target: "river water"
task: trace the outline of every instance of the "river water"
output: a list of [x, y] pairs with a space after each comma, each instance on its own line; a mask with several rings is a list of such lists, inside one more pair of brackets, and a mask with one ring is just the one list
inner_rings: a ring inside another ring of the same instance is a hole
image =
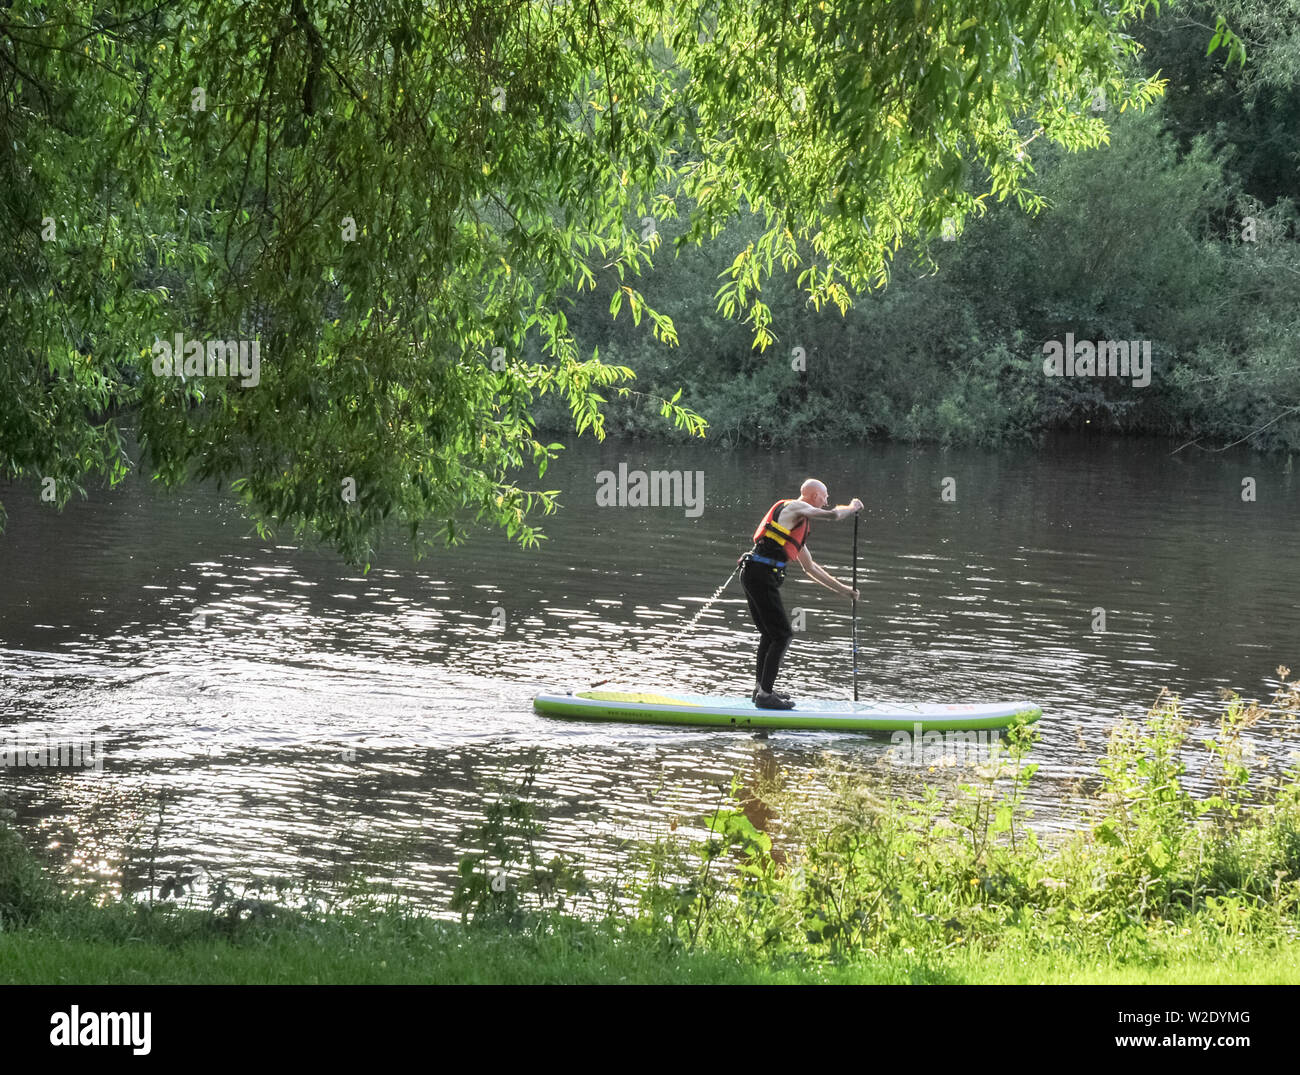
[[[534, 714], [532, 696], [608, 677], [616, 684], [748, 694], [756, 638], [736, 580], [685, 638], [682, 629], [727, 576], [765, 509], [811, 474], [826, 481], [835, 504], [860, 496], [859, 686], [863, 697], [960, 701], [1030, 698], [1044, 709], [1032, 802], [1039, 824], [1069, 826], [1078, 815], [1076, 778], [1093, 773], [1108, 731], [1121, 716], [1141, 716], [1163, 686], [1182, 694], [1198, 722], [1216, 717], [1220, 687], [1266, 697], [1280, 662], [1300, 668], [1300, 557], [1296, 556], [1299, 486], [1286, 460], [1185, 450], [1163, 442], [1074, 438], [999, 452], [885, 445], [758, 454], [632, 442], [573, 445], [540, 484], [565, 491], [540, 550], [521, 550], [490, 532], [417, 563], [394, 541], [365, 575], [323, 549], [258, 539], [229, 498], [208, 488], [167, 496], [138, 479], [53, 512], [26, 487], [0, 487], [10, 518], [0, 545], [0, 745], [101, 734], [103, 770], [0, 768], [0, 793], [22, 827], [74, 874], [136, 889], [175, 873], [242, 883], [275, 877], [330, 884], [350, 875], [390, 884], [433, 910], [444, 912], [458, 858], [492, 788], [537, 764], [536, 799], [548, 815], [542, 849], [581, 854], [595, 876], [618, 866], [621, 842], [709, 810], [733, 773], [777, 772], [797, 781], [822, 770], [827, 754], [869, 764], [890, 751], [888, 737], [806, 732], [770, 734], [563, 722]], [[794, 698], [851, 696], [850, 605], [792, 569], [782, 595], [804, 615], [779, 682]], [[703, 475], [701, 505], [597, 506], [597, 489], [620, 466]], [[820, 564], [847, 582], [851, 568], [853, 523], [817, 523], [809, 547]], [[1204, 780], [1205, 765], [1192, 757], [1190, 780]], [[939, 779], [915, 764], [914, 780]]]

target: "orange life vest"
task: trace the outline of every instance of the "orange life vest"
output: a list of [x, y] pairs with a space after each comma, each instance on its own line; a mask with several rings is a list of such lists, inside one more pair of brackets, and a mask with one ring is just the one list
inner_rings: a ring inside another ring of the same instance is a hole
[[779, 500], [771, 508], [760, 523], [754, 533], [753, 539], [756, 545], [763, 539], [767, 539], [775, 543], [783, 552], [787, 562], [795, 560], [806, 542], [810, 529], [810, 523], [806, 516], [801, 516], [793, 528], [789, 530], [779, 525], [776, 520], [784, 506], [792, 502], [788, 500]]

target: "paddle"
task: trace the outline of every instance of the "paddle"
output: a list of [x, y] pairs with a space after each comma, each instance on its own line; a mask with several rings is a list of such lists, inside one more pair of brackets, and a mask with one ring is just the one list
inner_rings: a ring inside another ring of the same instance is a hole
[[[857, 663], [858, 646], [857, 641], [856, 612], [857, 600], [855, 596], [852, 603], [852, 645], [853, 667], [853, 701], [858, 702]], [[858, 538], [858, 513], [854, 514], [852, 577], [852, 589], [857, 591], [857, 560]]]

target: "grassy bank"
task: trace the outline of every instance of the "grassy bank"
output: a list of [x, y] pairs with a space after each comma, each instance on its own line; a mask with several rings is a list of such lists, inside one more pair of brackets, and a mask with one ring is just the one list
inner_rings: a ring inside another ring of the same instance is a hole
[[199, 914], [187, 929], [168, 916], [110, 911], [96, 915], [73, 915], [0, 935], [0, 984], [894, 984], [955, 983], [1272, 984], [1300, 982], [1300, 943], [1243, 937], [1188, 935], [1148, 948], [1141, 958], [1117, 959], [1102, 953], [1044, 951], [1031, 935], [1013, 934], [995, 952], [948, 951], [926, 956], [894, 954], [842, 964], [755, 963], [740, 956], [705, 951], [674, 952], [648, 938], [630, 938], [598, 927], [569, 923], [541, 936], [466, 927], [403, 915], [338, 919], [310, 926], [251, 929], [228, 937], [208, 928]]
[[[1300, 982], [1300, 771], [1255, 747], [1264, 737], [1293, 738], [1300, 709], [1300, 682], [1282, 681], [1269, 706], [1229, 700], [1213, 738], [1196, 743], [1174, 697], [1163, 695], [1144, 721], [1125, 721], [1113, 729], [1091, 796], [1079, 798], [1088, 826], [1048, 843], [1026, 825], [1025, 798], [1034, 777], [1032, 728], [1013, 729], [1006, 752], [965, 768], [945, 794], [897, 795], [884, 773], [829, 767], [830, 797], [780, 785], [730, 790], [711, 813], [628, 848], [626, 871], [600, 887], [587, 884], [580, 861], [538, 857], [534, 842], [542, 828], [529, 798], [533, 776], [488, 803], [482, 821], [462, 833], [463, 857], [452, 905], [462, 921], [443, 923], [372, 891], [322, 910], [317, 899], [271, 902], [234, 897], [222, 887], [206, 908], [164, 900], [150, 904], [69, 896], [12, 831], [0, 828], [0, 983], [22, 983], [1293, 983]], [[1183, 784], [1189, 758], [1201, 750], [1209, 761], [1214, 790], [1198, 799]]]

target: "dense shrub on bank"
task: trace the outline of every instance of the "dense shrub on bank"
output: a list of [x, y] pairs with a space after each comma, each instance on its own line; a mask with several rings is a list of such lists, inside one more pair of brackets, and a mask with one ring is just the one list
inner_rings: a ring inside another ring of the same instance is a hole
[[[1240, 154], [1209, 131], [1171, 130], [1167, 112], [1160, 108], [1113, 116], [1110, 144], [1079, 155], [1034, 146], [1045, 209], [1032, 218], [1016, 205], [993, 203], [952, 241], [899, 251], [887, 288], [856, 298], [849, 310], [807, 308], [797, 283], [798, 270], [773, 278], [763, 291], [777, 343], [761, 352], [752, 349], [752, 331], [719, 315], [712, 300], [720, 272], [761, 233], [753, 218], [734, 219], [708, 252], [688, 248], [677, 258], [666, 242], [641, 287], [650, 303], [672, 314], [680, 345], [672, 349], [584, 295], [576, 296], [570, 322], [584, 348], [636, 371], [642, 393], [609, 407], [605, 429], [621, 435], [675, 436], [647, 400], [683, 388], [683, 399], [707, 419], [714, 444], [771, 446], [880, 438], [989, 445], [1072, 427], [1202, 439], [1207, 446], [1247, 439], [1256, 448], [1300, 449], [1300, 371], [1292, 357], [1300, 310], [1295, 301], [1300, 252], [1295, 205], [1285, 197], [1266, 203], [1244, 189], [1250, 181], [1233, 170]], [[1132, 377], [1046, 376], [1043, 345], [1074, 340], [1136, 342], [1151, 348], [1149, 384]], [[565, 430], [568, 414], [542, 400], [537, 418], [549, 431]], [[660, 224], [668, 238], [676, 221]]]
[[0, 931], [33, 922], [54, 905], [59, 897], [58, 888], [38, 861], [27, 849], [19, 833], [7, 825], [4, 818], [0, 818]]

